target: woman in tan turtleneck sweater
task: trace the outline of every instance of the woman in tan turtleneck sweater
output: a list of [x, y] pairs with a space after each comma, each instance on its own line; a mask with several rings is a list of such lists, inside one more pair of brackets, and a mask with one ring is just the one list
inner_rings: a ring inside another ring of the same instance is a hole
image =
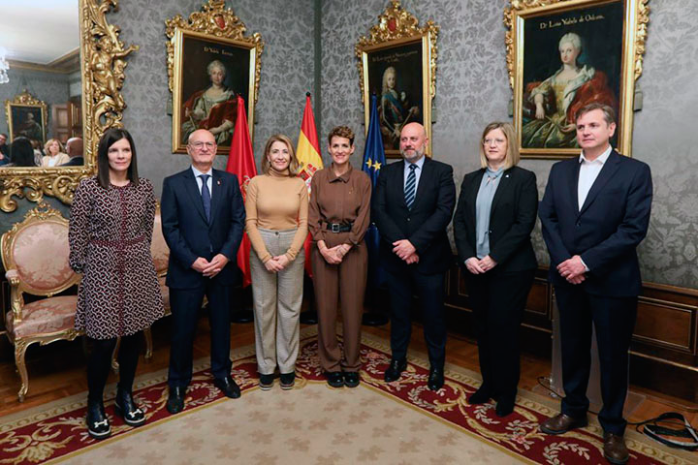
[[245, 204], [246, 212], [246, 230], [255, 253], [250, 254], [250, 262], [255, 323], [256, 353], [261, 390], [269, 390], [273, 385], [275, 369], [279, 368], [281, 389], [292, 389], [295, 379], [295, 365], [299, 348], [299, 318], [303, 296], [304, 251], [302, 247], [307, 236], [308, 200], [308, 190], [304, 181], [297, 175], [300, 167], [291, 142], [285, 135], [272, 135], [266, 144], [262, 164], [262, 174], [253, 178], [247, 187]]

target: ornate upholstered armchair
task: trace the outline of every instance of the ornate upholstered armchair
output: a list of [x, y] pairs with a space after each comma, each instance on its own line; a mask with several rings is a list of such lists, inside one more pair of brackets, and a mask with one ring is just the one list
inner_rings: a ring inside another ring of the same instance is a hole
[[[68, 221], [57, 211], [43, 203], [26, 214], [25, 219], [3, 235], [0, 241], [2, 260], [11, 289], [11, 309], [6, 316], [7, 334], [15, 349], [15, 362], [21, 378], [21, 387], [18, 394], [19, 402], [23, 401], [28, 390], [28, 375], [24, 356], [29, 345], [36, 343], [43, 345], [59, 340], [72, 340], [82, 334], [74, 329], [77, 296], [54, 296], [79, 282], [80, 276], [73, 272], [69, 265]], [[45, 297], [25, 304], [24, 293]]]
[[[155, 217], [151, 249], [154, 265], [158, 278], [164, 304], [166, 315], [170, 315], [169, 290], [165, 283], [168, 266], [170, 251], [163, 234], [160, 207], [158, 203]], [[152, 356], [152, 336], [150, 328], [144, 331], [146, 342], [146, 353], [145, 358], [149, 360]]]

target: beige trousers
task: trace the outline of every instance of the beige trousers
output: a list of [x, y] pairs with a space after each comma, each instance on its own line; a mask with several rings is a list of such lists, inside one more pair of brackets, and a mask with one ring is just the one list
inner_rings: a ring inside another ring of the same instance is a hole
[[[301, 249], [295, 259], [283, 270], [277, 273], [269, 272], [253, 250], [250, 256], [250, 261], [255, 327], [255, 342], [258, 370], [260, 374], [273, 374], [277, 365], [281, 374], [294, 372], [299, 348], [299, 318], [303, 296], [304, 260], [304, 250]], [[296, 230], [275, 231], [258, 229], [271, 256], [283, 255], [291, 245]]]

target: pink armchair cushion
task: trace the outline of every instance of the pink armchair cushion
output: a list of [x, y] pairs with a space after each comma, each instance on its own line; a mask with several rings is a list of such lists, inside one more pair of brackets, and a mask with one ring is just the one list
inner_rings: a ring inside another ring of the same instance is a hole
[[34, 223], [21, 230], [16, 236], [12, 250], [13, 261], [18, 272], [20, 281], [37, 290], [49, 290], [59, 288], [72, 279], [74, 274], [69, 265], [69, 253], [68, 230], [67, 225], [48, 221]]
[[25, 305], [22, 314], [22, 320], [18, 322], [13, 321], [13, 311], [8, 312], [6, 316], [6, 327], [9, 333], [16, 339], [68, 330], [74, 327], [75, 316], [77, 301], [77, 296], [61, 296], [42, 299]]
[[167, 270], [169, 257], [170, 252], [162, 232], [161, 218], [159, 214], [156, 214], [155, 218], [151, 248], [151, 252], [153, 259], [155, 269], [158, 274]]
[[166, 277], [163, 277], [159, 278], [159, 284], [163, 300], [164, 308], [165, 306], [166, 313], [170, 313], [169, 289], [165, 283], [166, 283]]

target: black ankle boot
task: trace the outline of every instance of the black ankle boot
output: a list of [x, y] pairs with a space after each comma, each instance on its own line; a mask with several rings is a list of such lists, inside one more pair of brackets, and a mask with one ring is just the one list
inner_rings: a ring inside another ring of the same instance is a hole
[[110, 436], [111, 432], [109, 420], [105, 413], [103, 402], [88, 399], [86, 423], [89, 435], [95, 439], [104, 439]]
[[132, 396], [131, 392], [118, 388], [115, 403], [115, 412], [122, 417], [125, 423], [130, 426], [135, 427], [143, 425], [146, 420], [144, 412], [136, 405]]

